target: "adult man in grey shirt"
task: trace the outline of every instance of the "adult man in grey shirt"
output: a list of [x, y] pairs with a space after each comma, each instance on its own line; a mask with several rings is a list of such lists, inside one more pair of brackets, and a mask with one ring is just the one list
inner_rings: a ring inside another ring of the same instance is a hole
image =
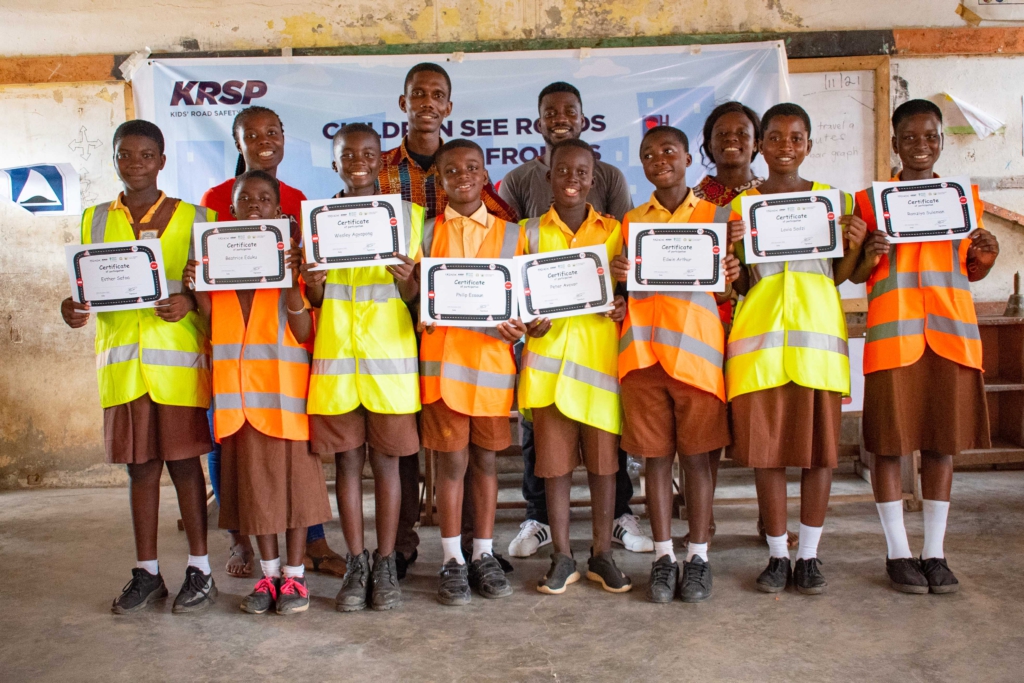
[[[580, 92], [573, 86], [562, 81], [545, 86], [539, 96], [539, 117], [536, 127], [546, 143], [544, 155], [519, 166], [504, 177], [497, 193], [523, 218], [540, 217], [550, 209], [553, 196], [548, 173], [552, 146], [564, 140], [579, 138], [584, 122]], [[535, 554], [538, 548], [551, 542], [550, 528], [548, 524], [544, 481], [533, 474], [536, 461], [532, 424], [521, 419], [524, 464], [523, 495], [527, 503], [527, 515], [519, 533], [509, 546], [510, 556], [525, 557]], [[653, 540], [641, 531], [629, 507], [633, 486], [628, 474], [626, 454], [620, 450], [616, 484], [615, 519], [612, 539], [635, 553], [653, 551]], [[620, 170], [609, 164], [597, 160], [594, 172], [594, 182], [587, 199], [598, 213], [611, 215], [620, 221], [633, 206], [626, 179]], [[522, 346], [517, 346], [517, 357], [521, 352]]]

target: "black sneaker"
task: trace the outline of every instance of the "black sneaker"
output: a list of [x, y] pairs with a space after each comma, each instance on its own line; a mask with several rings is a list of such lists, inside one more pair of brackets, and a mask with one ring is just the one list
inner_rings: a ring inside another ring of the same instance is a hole
[[288, 615], [307, 611], [310, 602], [305, 577], [302, 577], [286, 577], [282, 579], [276, 606], [276, 612], [280, 615]]
[[346, 556], [346, 568], [341, 587], [336, 597], [336, 610], [343, 612], [363, 611], [369, 598], [369, 576], [370, 572], [368, 551], [364, 549], [359, 555], [353, 555], [349, 552]]
[[216, 602], [218, 591], [211, 574], [205, 574], [198, 568], [189, 565], [186, 570], [185, 578], [181, 590], [174, 600], [172, 613], [186, 613], [197, 612], [205, 609]]
[[886, 558], [886, 571], [892, 588], [900, 592], [914, 594], [925, 594], [929, 592], [929, 582], [921, 568], [921, 562], [916, 558], [900, 558], [895, 560]]
[[471, 600], [471, 592], [468, 577], [468, 567], [464, 564], [460, 564], [453, 558], [443, 565], [439, 573], [439, 587], [436, 600], [443, 605], [456, 606], [468, 605]]
[[959, 583], [955, 576], [948, 567], [947, 562], [945, 558], [930, 558], [921, 560], [921, 568], [922, 572], [926, 578], [931, 592], [937, 594], [944, 594], [957, 592], [959, 588]]
[[480, 559], [470, 563], [468, 573], [468, 579], [471, 587], [475, 589], [483, 598], [493, 599], [507, 597], [513, 594], [513, 590], [497, 558], [489, 553], [483, 553]]
[[711, 597], [713, 580], [712, 573], [709, 563], [695, 555], [692, 560], [683, 564], [682, 579], [679, 585], [679, 594], [682, 601], [688, 603], [701, 602]]
[[592, 581], [599, 582], [606, 591], [616, 593], [628, 592], [632, 587], [631, 580], [615, 566], [611, 551], [606, 551], [596, 556], [592, 555], [588, 560], [588, 567], [587, 578]]
[[401, 591], [397, 574], [396, 561], [397, 552], [393, 552], [387, 557], [382, 556], [375, 550], [373, 557], [373, 564], [371, 584], [372, 609], [379, 611], [389, 610], [400, 606], [402, 602]]
[[653, 563], [647, 593], [647, 597], [650, 602], [663, 604], [672, 602], [675, 593], [679, 575], [679, 566], [677, 562], [673, 561], [669, 555], [664, 555]]
[[414, 549], [411, 555], [407, 559], [401, 552], [397, 552], [396, 557], [396, 563], [397, 575], [399, 580], [404, 580], [406, 576], [408, 567], [416, 562], [418, 555], [418, 549]]
[[153, 575], [144, 569], [136, 567], [132, 569], [132, 578], [124, 587], [120, 596], [113, 601], [111, 609], [114, 614], [127, 614], [140, 611], [153, 602], [168, 597], [168, 592], [161, 574]]
[[792, 576], [790, 560], [788, 557], [783, 558], [771, 557], [767, 567], [759, 576], [756, 583], [757, 589], [763, 592], [770, 593], [776, 593], [784, 591]]
[[247, 596], [243, 600], [240, 604], [240, 609], [245, 612], [251, 614], [263, 614], [274, 607], [278, 596], [281, 579], [279, 577], [273, 578], [265, 576], [256, 583], [252, 592]]
[[580, 578], [575, 561], [571, 556], [556, 552], [551, 554], [551, 566], [546, 575], [537, 583], [537, 590], [542, 593], [549, 594], [561, 594], [565, 592], [567, 585], [577, 582]]
[[793, 581], [798, 592], [807, 595], [816, 595], [824, 593], [828, 585], [824, 577], [818, 568], [821, 562], [818, 558], [811, 558], [807, 559], [797, 559], [793, 573]]

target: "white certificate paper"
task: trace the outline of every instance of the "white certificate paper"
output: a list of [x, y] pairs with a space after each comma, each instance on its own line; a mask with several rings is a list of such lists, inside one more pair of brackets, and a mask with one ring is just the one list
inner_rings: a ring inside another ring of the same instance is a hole
[[748, 226], [748, 230], [744, 237], [744, 257], [747, 264], [839, 257], [843, 256], [842, 232], [838, 220], [842, 214], [841, 196], [838, 190], [741, 196], [742, 215]]
[[465, 259], [423, 258], [421, 264], [421, 319], [424, 323], [460, 327], [496, 327], [499, 323], [514, 319], [518, 315], [515, 295], [516, 279], [513, 260], [509, 259]]
[[724, 292], [726, 284], [721, 264], [726, 254], [727, 224], [667, 223], [631, 223], [628, 256], [633, 263], [627, 285], [627, 291], [691, 291]]
[[406, 253], [405, 235], [407, 230], [400, 194], [361, 197], [350, 197], [302, 202], [302, 228], [306, 262], [319, 264], [314, 270], [325, 270], [402, 263], [395, 255]]
[[115, 311], [155, 307], [155, 303], [169, 297], [164, 271], [160, 240], [142, 240], [65, 246], [67, 267], [73, 300], [79, 303], [89, 303], [93, 311]]
[[538, 318], [554, 319], [614, 310], [613, 300], [614, 294], [607, 258], [607, 251], [604, 245], [588, 247], [514, 257], [520, 279], [519, 302], [523, 321], [528, 322]]
[[288, 288], [292, 286], [292, 272], [284, 263], [290, 242], [290, 222], [286, 219], [252, 220], [226, 222], [196, 223], [193, 230], [194, 252], [199, 263], [196, 275], [196, 290], [207, 291]]
[[971, 181], [967, 176], [900, 182], [874, 182], [873, 187], [877, 224], [885, 233], [890, 243], [924, 242], [962, 239], [974, 230], [977, 224]]

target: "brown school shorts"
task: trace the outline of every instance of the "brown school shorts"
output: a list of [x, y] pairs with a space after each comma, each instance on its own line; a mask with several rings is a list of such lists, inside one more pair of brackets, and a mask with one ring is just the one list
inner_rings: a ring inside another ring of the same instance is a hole
[[322, 455], [331, 455], [359, 448], [366, 444], [379, 453], [390, 456], [401, 457], [418, 453], [420, 445], [416, 414], [382, 414], [373, 412], [360, 405], [350, 412], [337, 415], [310, 415], [310, 444], [312, 452]]
[[151, 460], [174, 461], [197, 457], [213, 450], [206, 408], [175, 406], [155, 403], [147, 394], [127, 403], [105, 408], [103, 412], [106, 462], [110, 464], [142, 464]]
[[542, 478], [552, 478], [571, 473], [579, 464], [584, 463], [589, 473], [600, 475], [615, 474], [618, 470], [619, 435], [567, 418], [555, 404], [532, 410], [536, 450], [535, 476]]
[[420, 429], [423, 448], [443, 452], [455, 452], [466, 448], [471, 443], [484, 450], [501, 451], [511, 446], [512, 441], [510, 421], [508, 417], [478, 417], [466, 415], [453, 410], [446, 405], [442, 398], [434, 402], [423, 405], [420, 417]]

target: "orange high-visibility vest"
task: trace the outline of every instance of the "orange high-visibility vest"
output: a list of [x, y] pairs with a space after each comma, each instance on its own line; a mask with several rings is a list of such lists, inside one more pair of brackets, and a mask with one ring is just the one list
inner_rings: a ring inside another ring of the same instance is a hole
[[214, 431], [217, 442], [237, 432], [247, 420], [254, 428], [268, 436], [297, 441], [309, 440], [306, 406], [311, 354], [309, 344], [298, 343], [288, 326], [288, 311], [283, 289], [256, 290], [247, 325], [244, 319], [239, 299], [234, 291], [211, 292], [214, 413]]
[[[966, 239], [892, 245], [888, 254], [883, 256], [867, 281], [868, 306], [867, 323], [867, 339], [864, 351], [864, 372], [868, 373], [911, 365], [922, 357], [926, 343], [936, 354], [970, 368], [982, 369], [982, 346], [966, 268], [967, 255], [972, 240]], [[870, 188], [856, 194], [856, 205], [870, 232], [877, 229], [873, 193]], [[977, 186], [972, 186], [979, 227], [983, 210]]]
[[[726, 398], [723, 371], [725, 344], [724, 331], [715, 297], [707, 292], [637, 292], [629, 292], [628, 306], [619, 344], [619, 380], [632, 371], [652, 366], [660, 362], [667, 374], [679, 381], [716, 395], [724, 402]], [[700, 199], [688, 222], [697, 223], [727, 222], [731, 211], [730, 206], [720, 207]], [[627, 214], [623, 224], [624, 235], [628, 244], [629, 218]]]
[[[465, 415], [507, 417], [512, 407], [516, 376], [516, 367], [511, 347], [494, 328], [437, 327], [432, 334], [423, 332], [420, 351], [421, 402], [427, 404], [443, 399], [449, 408]], [[475, 258], [510, 258], [521, 255], [518, 225], [490, 216], [489, 230]], [[422, 254], [442, 258], [449, 256], [449, 231], [445, 225], [444, 216], [440, 215], [425, 230], [422, 243]]]

